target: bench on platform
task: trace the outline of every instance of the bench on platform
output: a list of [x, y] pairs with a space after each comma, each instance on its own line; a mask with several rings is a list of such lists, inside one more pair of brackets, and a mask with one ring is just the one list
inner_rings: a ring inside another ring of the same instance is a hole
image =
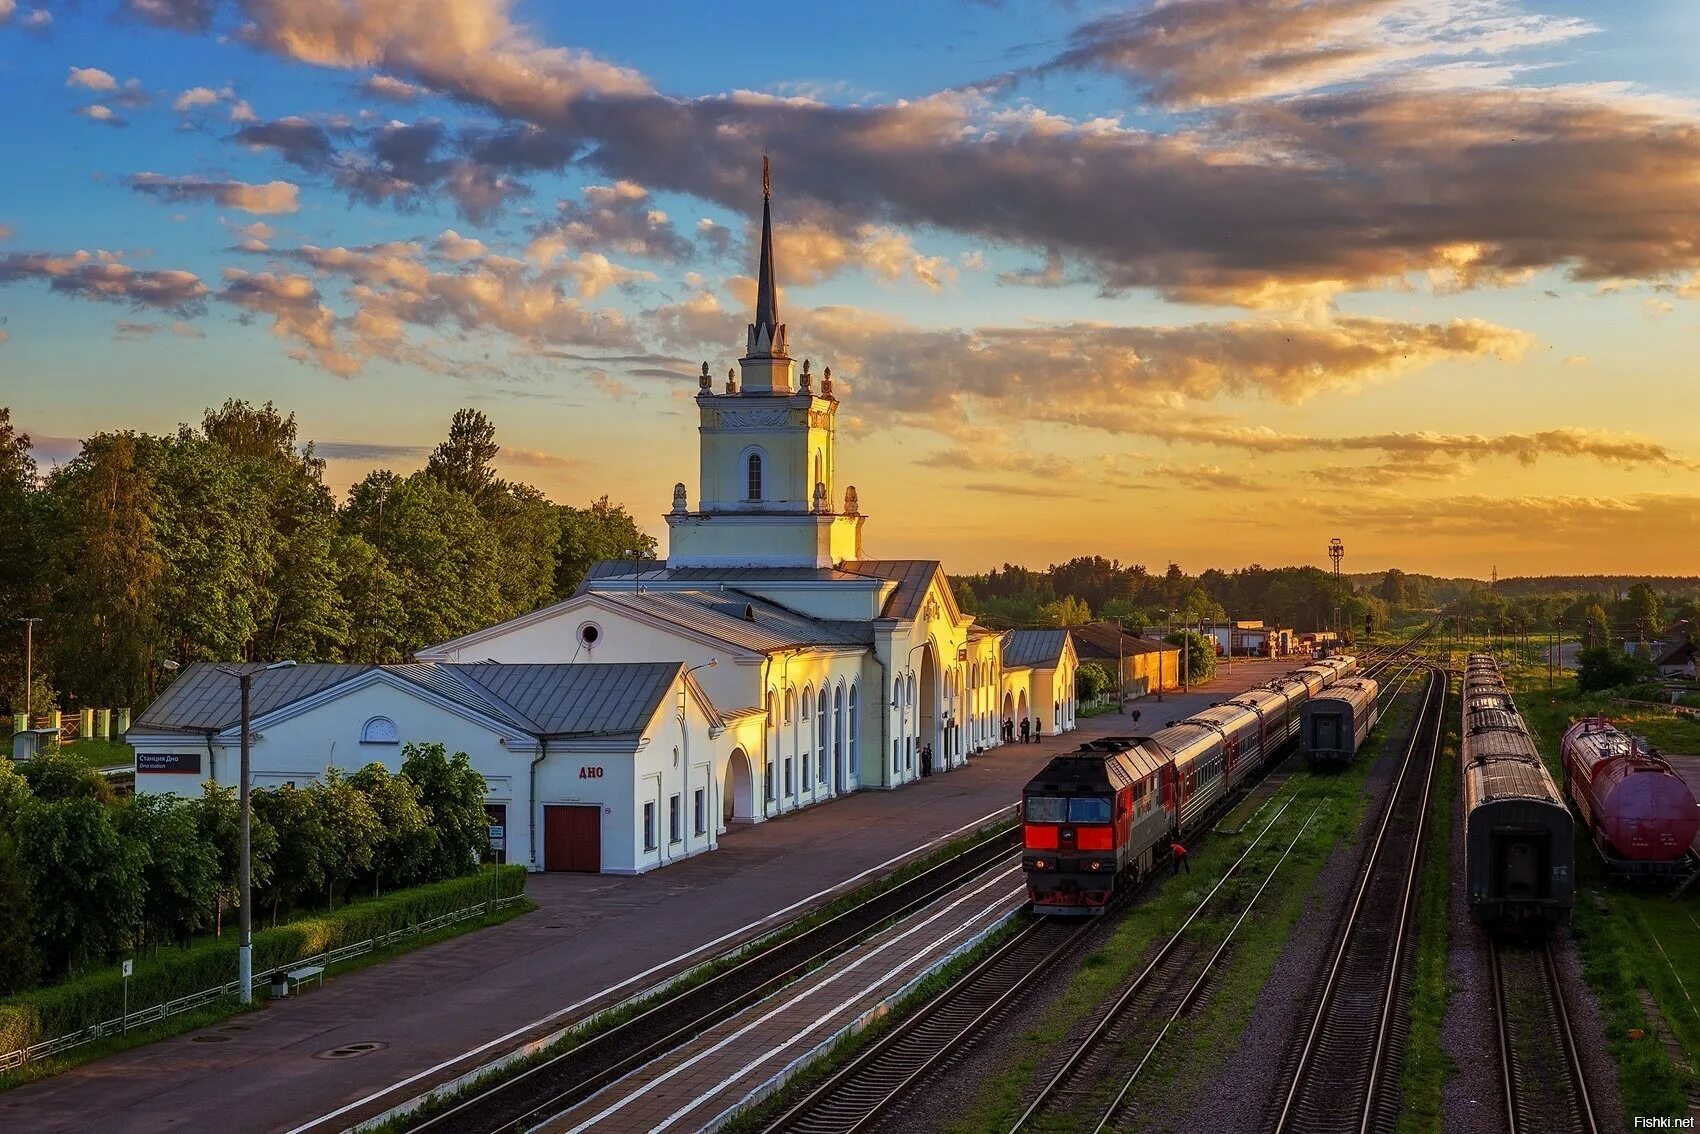
[[293, 990], [298, 990], [301, 984], [308, 980], [317, 980], [321, 986], [324, 973], [324, 965], [311, 965], [288, 971], [285, 976], [289, 984], [293, 986]]

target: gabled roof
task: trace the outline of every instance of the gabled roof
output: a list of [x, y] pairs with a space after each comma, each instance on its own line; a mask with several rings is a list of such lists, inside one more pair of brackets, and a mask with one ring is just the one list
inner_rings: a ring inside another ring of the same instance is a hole
[[1066, 629], [1012, 630], [1004, 642], [1003, 663], [1006, 668], [1016, 668], [1026, 666], [1053, 667], [1062, 660], [1071, 633]]
[[[392, 676], [470, 711], [533, 736], [613, 736], [638, 734], [649, 723], [681, 673], [683, 662], [638, 663], [462, 664], [428, 662], [388, 666], [315, 664], [274, 671], [254, 681], [250, 710], [255, 720], [376, 672]], [[137, 719], [128, 734], [137, 736], [219, 732], [240, 726], [239, 683], [210, 663], [193, 663], [179, 677], [169, 690]], [[688, 676], [715, 726], [722, 722], [708, 699]]]
[[1700, 650], [1692, 640], [1683, 640], [1670, 645], [1654, 659], [1654, 664], [1661, 666], [1683, 666], [1700, 655]]
[[[1083, 658], [1110, 658], [1163, 651], [1179, 653], [1179, 647], [1133, 635], [1108, 622], [1094, 622], [1070, 628], [1078, 655]], [[1118, 654], [1118, 637], [1120, 646]]]
[[655, 617], [752, 652], [765, 653], [808, 646], [866, 646], [872, 642], [872, 628], [866, 623], [814, 619], [749, 593], [731, 590], [700, 590], [596, 591], [598, 601]]
[[833, 568], [723, 566], [719, 567], [669, 567], [666, 560], [638, 561], [614, 559], [598, 561], [591, 566], [581, 592], [592, 582], [619, 579], [636, 579], [646, 585], [653, 582], [731, 584], [742, 582], [855, 582], [864, 580], [864, 576]]
[[914, 560], [879, 561], [875, 560], [847, 561], [840, 564], [840, 570], [855, 576], [870, 577], [896, 582], [898, 586], [886, 603], [882, 617], [913, 622], [921, 613], [929, 585], [941, 569], [938, 561]]
[[680, 674], [682, 662], [647, 662], [643, 663], [535, 664], [446, 664], [438, 666], [454, 678], [474, 686], [481, 695], [500, 702], [534, 735], [617, 735], [638, 733], [648, 724]]
[[221, 666], [215, 663], [195, 662], [184, 669], [161, 696], [133, 721], [130, 733], [212, 733], [240, 722], [240, 682], [222, 669], [256, 674], [251, 684], [250, 709], [253, 718], [309, 696], [374, 668], [370, 665], [315, 663], [268, 671], [263, 663], [240, 663]]

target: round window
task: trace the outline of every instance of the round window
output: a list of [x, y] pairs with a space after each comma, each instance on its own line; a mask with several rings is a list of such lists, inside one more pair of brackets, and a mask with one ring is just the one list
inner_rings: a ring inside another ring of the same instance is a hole
[[582, 643], [587, 646], [595, 646], [599, 641], [601, 634], [599, 627], [592, 623], [586, 623], [579, 628], [579, 636]]

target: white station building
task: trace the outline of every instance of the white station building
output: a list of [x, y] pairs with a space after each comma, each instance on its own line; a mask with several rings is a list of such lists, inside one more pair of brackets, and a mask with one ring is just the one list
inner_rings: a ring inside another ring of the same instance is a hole
[[[401, 743], [435, 741], [467, 753], [489, 784], [493, 827], [504, 828], [507, 859], [539, 869], [640, 872], [713, 848], [729, 823], [755, 823], [856, 790], [901, 788], [929, 770], [945, 774], [999, 741], [1001, 720], [1031, 718], [1045, 736], [1074, 728], [1076, 654], [1067, 631], [987, 631], [958, 608], [939, 562], [868, 559], [856, 489], [838, 484], [835, 471], [837, 400], [829, 367], [816, 380], [806, 359], [798, 371], [778, 316], [770, 205], [765, 192], [757, 305], [739, 368], [717, 393], [705, 361], [698, 395], [700, 455], [697, 507], [682, 482], [674, 488], [666, 561], [602, 561], [572, 598], [415, 653], [416, 664], [384, 667], [309, 665], [256, 677], [252, 760], [256, 786], [308, 779], [328, 764], [353, 769], [377, 759], [396, 769]], [[137, 791], [184, 790], [191, 775], [233, 783], [236, 681], [208, 666], [191, 666], [127, 734], [138, 751]]]

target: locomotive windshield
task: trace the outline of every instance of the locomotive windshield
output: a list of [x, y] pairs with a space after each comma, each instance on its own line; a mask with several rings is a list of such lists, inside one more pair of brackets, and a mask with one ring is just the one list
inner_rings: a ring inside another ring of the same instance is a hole
[[1040, 796], [1029, 796], [1026, 800], [1026, 818], [1028, 822], [1045, 823], [1109, 823], [1112, 817], [1112, 803], [1108, 797], [1092, 796], [1062, 797]]

